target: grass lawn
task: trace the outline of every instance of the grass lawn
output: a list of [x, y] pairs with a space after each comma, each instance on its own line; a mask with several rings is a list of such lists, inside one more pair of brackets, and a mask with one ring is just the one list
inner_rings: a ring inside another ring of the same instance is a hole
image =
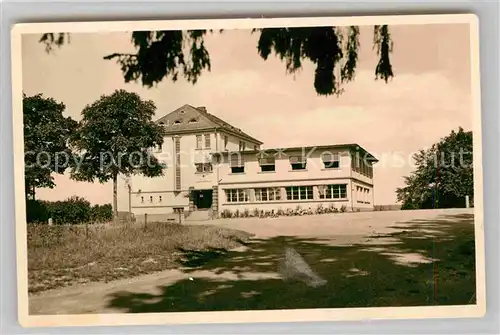
[[178, 262], [183, 256], [185, 250], [201, 252], [214, 249], [223, 251], [239, 245], [239, 241], [248, 239], [249, 234], [239, 231], [208, 226], [191, 226], [168, 224], [150, 223], [145, 230], [143, 226], [88, 226], [62, 226], [28, 225], [28, 280], [29, 292], [33, 293], [73, 284], [100, 281], [110, 281], [115, 279], [131, 277], [152, 272], [178, 267]]
[[[167, 312], [190, 311], [243, 310], [395, 306], [416, 306], [470, 304], [475, 303], [475, 252], [473, 215], [463, 214], [443, 219], [429, 220], [419, 220], [398, 224], [395, 232], [384, 235], [376, 235], [366, 238], [371, 242], [344, 246], [336, 246], [313, 239], [285, 236], [251, 241], [245, 251], [220, 252], [216, 249], [199, 252], [184, 251], [184, 271], [209, 270], [215, 273], [276, 273], [285, 248], [290, 247], [300, 253], [318, 275], [327, 280], [327, 285], [311, 288], [302, 282], [284, 281], [280, 278], [253, 280], [244, 279], [198, 278], [194, 280], [182, 280], [172, 284], [160, 287], [160, 295], [141, 292], [119, 292], [110, 296], [110, 307], [126, 312]], [[408, 264], [396, 262], [394, 256], [416, 255], [432, 261]], [[387, 243], [388, 237], [393, 242]]]

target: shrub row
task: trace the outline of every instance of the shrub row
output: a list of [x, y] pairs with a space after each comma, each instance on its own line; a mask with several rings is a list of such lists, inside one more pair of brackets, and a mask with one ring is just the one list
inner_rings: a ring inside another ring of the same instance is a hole
[[52, 219], [54, 224], [78, 224], [85, 223], [106, 222], [112, 220], [113, 215], [112, 210], [112, 206], [109, 204], [91, 206], [90, 202], [81, 197], [73, 196], [64, 201], [57, 201], [53, 202], [36, 200], [28, 200], [26, 204], [27, 222], [29, 223], [34, 222], [47, 223], [50, 217]]
[[233, 211], [226, 209], [221, 212], [221, 218], [245, 218], [252, 217], [265, 218], [269, 217], [290, 216], [296, 216], [307, 215], [346, 212], [348, 208], [343, 204], [339, 209], [332, 204], [328, 207], [324, 207], [321, 203], [314, 210], [310, 208], [304, 209], [298, 206], [294, 209], [289, 208], [284, 210], [280, 208], [275, 211], [273, 210], [261, 210], [257, 208], [252, 210], [246, 209], [242, 211], [239, 210]]

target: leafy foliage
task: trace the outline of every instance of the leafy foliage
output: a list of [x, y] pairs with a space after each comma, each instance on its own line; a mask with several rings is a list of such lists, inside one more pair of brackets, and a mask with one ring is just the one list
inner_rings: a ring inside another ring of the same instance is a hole
[[458, 132], [453, 131], [447, 136], [427, 150], [421, 150], [413, 156], [417, 169], [409, 176], [405, 177], [405, 187], [396, 189], [397, 200], [403, 204], [402, 209], [440, 208], [455, 207], [464, 207], [466, 194], [473, 201], [474, 190], [473, 175], [473, 153], [472, 132], [459, 128]]
[[49, 210], [46, 202], [32, 199], [27, 199], [26, 204], [26, 215], [27, 223], [46, 223], [49, 218]]
[[90, 221], [90, 213], [91, 207], [90, 202], [83, 198], [77, 196], [73, 196], [64, 201], [46, 202], [47, 208], [48, 206], [49, 217], [51, 217], [56, 224], [75, 224], [82, 223]]
[[96, 204], [91, 208], [90, 213], [90, 217], [92, 222], [108, 222], [112, 220], [113, 218], [113, 212], [111, 204], [98, 205]]
[[[303, 60], [308, 60], [316, 65], [314, 84], [316, 92], [320, 95], [342, 94], [341, 84], [354, 80], [359, 50], [359, 26], [349, 27], [308, 27], [255, 29], [251, 32], [260, 32], [257, 48], [259, 54], [265, 61], [274, 52], [280, 59], [285, 61], [287, 73], [293, 73], [302, 68]], [[121, 67], [125, 82], [136, 82], [140, 80], [144, 86], [151, 87], [168, 77], [175, 82], [181, 73], [188, 82], [195, 84], [203, 71], [211, 69], [210, 56], [204, 44], [205, 30], [189, 30], [185, 31], [137, 31], [132, 33], [131, 40], [138, 53], [114, 53], [103, 57], [109, 60], [115, 59]], [[387, 24], [374, 27], [374, 46], [377, 50], [379, 61], [375, 70], [375, 78], [387, 81], [394, 76], [389, 58], [393, 45]], [[53, 45], [62, 46], [69, 37], [66, 33], [46, 33], [39, 40], [46, 44], [47, 51], [51, 51]], [[183, 47], [188, 45], [188, 51]]]
[[112, 208], [111, 204], [97, 205], [91, 206], [89, 201], [81, 197], [74, 196], [62, 201], [57, 201], [53, 202], [49, 201], [29, 200], [26, 202], [27, 216], [27, 223], [47, 223], [48, 219], [52, 218], [54, 224], [75, 224], [103, 222], [108, 222], [112, 220], [113, 216]]
[[25, 152], [25, 184], [27, 197], [34, 197], [35, 188], [40, 187], [47, 187], [52, 188], [55, 186], [52, 174], [54, 172], [62, 174], [68, 166], [71, 154], [71, 150], [67, 143], [70, 136], [77, 128], [77, 122], [68, 117], [62, 116], [66, 105], [51, 98], [46, 98], [41, 94], [33, 96], [27, 96], [23, 93], [24, 140]]
[[131, 93], [124, 90], [118, 90], [108, 96], [103, 96], [91, 105], [87, 105], [82, 112], [83, 117], [77, 134], [71, 138], [71, 143], [78, 152], [78, 159], [79, 163], [72, 168], [72, 178], [81, 181], [93, 182], [95, 179], [102, 183], [113, 179], [114, 191], [114, 203], [115, 215], [117, 215], [117, 174], [129, 175], [134, 174], [142, 174], [149, 177], [163, 175], [163, 166], [154, 155], [150, 154], [149, 148], [163, 144], [164, 128], [152, 121], [156, 107], [152, 101], [144, 101], [135, 93]]

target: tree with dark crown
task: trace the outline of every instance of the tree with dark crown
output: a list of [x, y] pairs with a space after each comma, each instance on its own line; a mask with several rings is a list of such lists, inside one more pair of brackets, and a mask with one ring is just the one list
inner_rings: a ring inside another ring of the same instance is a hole
[[69, 166], [71, 158], [71, 149], [68, 144], [68, 140], [71, 134], [76, 130], [77, 122], [69, 117], [64, 117], [65, 105], [51, 98], [45, 97], [41, 94], [30, 96], [23, 94], [24, 144], [25, 180], [25, 196], [29, 199], [34, 199], [36, 188], [42, 188], [46, 187], [51, 188], [55, 187], [53, 173], [63, 174]]
[[473, 140], [472, 132], [459, 128], [458, 132], [454, 131], [427, 150], [421, 150], [413, 156], [417, 169], [409, 176], [405, 177], [405, 186], [396, 190], [398, 202], [402, 203], [402, 209], [444, 208], [465, 207], [465, 197], [469, 196], [472, 203], [474, 194], [473, 161]]
[[[262, 59], [267, 60], [273, 51], [280, 59], [285, 61], [287, 73], [293, 73], [302, 68], [303, 60], [309, 60], [316, 66], [315, 73], [314, 86], [318, 95], [340, 95], [343, 91], [342, 84], [354, 80], [360, 44], [359, 39], [360, 30], [358, 26], [338, 27], [326, 26], [328, 27], [302, 27], [253, 29], [251, 33], [260, 33], [257, 50]], [[204, 36], [214, 31], [199, 30], [175, 31], [136, 31], [131, 33], [131, 39], [137, 53], [114, 53], [103, 57], [108, 60], [116, 60], [121, 67], [125, 82], [141, 81], [143, 86], [152, 87], [166, 78], [176, 81], [182, 74], [189, 83], [195, 84], [203, 72], [211, 69], [210, 55], [204, 43]], [[376, 25], [373, 32], [373, 46], [376, 50], [379, 60], [375, 69], [375, 79], [382, 79], [387, 83], [394, 75], [389, 56], [394, 46], [387, 25]], [[48, 53], [56, 46], [61, 46], [69, 41], [69, 33], [45, 33], [39, 41], [45, 43]], [[184, 45], [189, 45], [189, 50], [186, 54]]]
[[115, 221], [118, 217], [117, 200], [117, 182], [119, 174], [129, 175], [140, 174], [150, 177], [162, 176], [164, 167], [155, 156], [150, 153], [151, 148], [161, 145], [164, 139], [164, 128], [152, 121], [156, 107], [152, 101], [143, 101], [139, 95], [122, 90], [117, 90], [112, 95], [102, 96], [92, 104], [85, 107], [82, 112], [83, 118], [80, 123], [79, 131], [71, 138], [71, 142], [80, 157], [74, 161], [80, 162], [72, 167], [72, 178], [81, 181], [93, 182], [97, 180], [102, 183], [113, 180], [113, 210]]

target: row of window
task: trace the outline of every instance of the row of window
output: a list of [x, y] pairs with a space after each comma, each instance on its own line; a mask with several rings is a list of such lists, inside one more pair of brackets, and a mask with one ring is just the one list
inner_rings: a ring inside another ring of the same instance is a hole
[[[314, 200], [314, 187], [317, 187], [319, 195], [319, 199], [339, 199], [343, 200], [347, 199], [347, 184], [335, 184], [331, 185], [305, 186], [296, 186], [284, 187], [286, 200]], [[255, 201], [277, 201], [282, 200], [282, 187], [272, 187], [274, 188], [236, 189], [226, 189], [225, 192], [227, 202], [249, 202], [251, 198], [251, 194], [253, 190]]]
[[363, 159], [358, 155], [354, 156], [351, 161], [351, 166], [353, 171], [360, 173], [360, 174], [370, 178], [373, 178], [373, 165], [369, 164]]
[[370, 202], [370, 190], [367, 188], [359, 186], [356, 186], [356, 194], [357, 202], [360, 203], [364, 203], [369, 204]]
[[[205, 134], [203, 135], [196, 135], [196, 149], [211, 149], [211, 134]], [[244, 141], [239, 141], [239, 151], [244, 151], [246, 148], [246, 142]], [[228, 145], [229, 139], [227, 135], [224, 135], [223, 140], [224, 138], [224, 149], [226, 150]], [[162, 145], [160, 145], [156, 147], [156, 152], [162, 152]], [[254, 150], [258, 150], [258, 146], [254, 145]]]
[[[286, 200], [314, 200], [313, 186], [318, 188], [319, 199], [347, 199], [347, 184], [335, 184], [331, 185], [305, 186], [297, 186], [285, 187], [286, 196]], [[257, 188], [253, 189], [255, 197], [255, 201], [278, 201], [282, 200], [282, 187], [273, 187], [271, 188]], [[250, 200], [251, 189], [228, 189], [225, 190], [227, 202], [249, 202]], [[357, 201], [361, 203], [369, 203], [369, 197], [370, 189], [358, 186], [357, 187]], [[149, 195], [149, 203], [154, 203], [154, 197]], [[158, 198], [158, 203], [162, 203], [162, 197], [161, 194]], [[145, 197], [141, 195], [141, 203], [145, 203]]]
[[[153, 203], [154, 198], [155, 197], [151, 196], [149, 198], [149, 203]], [[162, 201], [162, 196], [158, 196], [158, 203], [161, 203]], [[145, 201], [145, 200], [144, 196], [141, 196], [141, 203], [144, 203]]]
[[[261, 169], [261, 172], [272, 172], [276, 171], [275, 158], [273, 157], [268, 157], [264, 158], [259, 158], [259, 165]], [[292, 170], [307, 170], [307, 159], [303, 157], [299, 156], [291, 156], [289, 159], [290, 165]], [[325, 169], [336, 169], [340, 167], [340, 159], [338, 155], [330, 155], [328, 156], [323, 156], [322, 159], [323, 165]], [[241, 158], [235, 157], [230, 161], [231, 169], [231, 173], [244, 173], [245, 169], [244, 161]]]

